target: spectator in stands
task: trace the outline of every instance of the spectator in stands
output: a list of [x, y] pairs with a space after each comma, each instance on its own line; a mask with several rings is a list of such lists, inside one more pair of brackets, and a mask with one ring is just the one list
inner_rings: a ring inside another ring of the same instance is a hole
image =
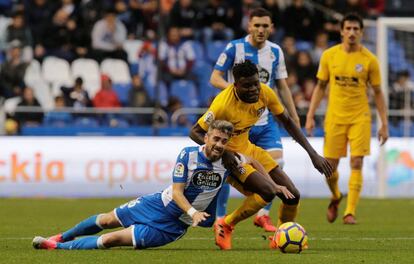
[[288, 72], [294, 68], [295, 62], [297, 56], [296, 41], [294, 37], [292, 36], [286, 35], [283, 40], [282, 44], [282, 48], [284, 52], [286, 65]]
[[31, 60], [33, 56], [32, 45], [33, 44], [31, 32], [29, 28], [25, 24], [24, 12], [15, 12], [12, 16], [12, 20], [11, 24], [7, 28], [6, 33], [7, 43], [10, 44], [14, 40], [19, 40], [22, 46], [22, 59], [27, 62]]
[[[174, 96], [171, 96], [169, 99], [167, 107], [167, 113], [171, 119], [172, 116], [175, 112], [183, 107], [180, 99]], [[171, 121], [173, 126], [179, 126], [190, 127], [193, 125], [188, 118], [187, 115], [180, 115], [177, 120], [169, 120]]]
[[284, 32], [284, 30], [282, 26], [282, 13], [280, 8], [279, 7], [278, 0], [263, 0], [262, 3], [262, 7], [269, 11], [272, 15], [272, 22], [274, 26], [274, 29], [269, 39], [273, 41], [273, 42], [280, 43], [282, 39]]
[[116, 13], [114, 9], [108, 9], [105, 14], [104, 18], [96, 22], [93, 28], [92, 33], [92, 46], [95, 59], [101, 61], [107, 57], [121, 59], [127, 62], [127, 55], [123, 48], [123, 44], [127, 37], [127, 31], [125, 26], [116, 17]]
[[198, 18], [199, 20], [199, 12], [193, 4], [192, 0], [179, 0], [174, 3], [171, 11], [170, 18], [170, 25], [179, 29], [180, 35], [183, 40], [194, 39], [196, 32], [197, 27], [199, 23]]
[[[389, 97], [389, 105], [390, 109], [405, 109], [409, 108], [414, 109], [414, 83], [410, 79], [410, 74], [406, 69], [397, 73], [397, 77], [396, 81], [392, 85]], [[395, 125], [402, 119], [400, 117], [391, 116], [390, 119]]]
[[287, 7], [284, 11], [283, 16], [286, 19], [283, 19], [283, 23], [285, 30], [286, 34], [293, 36], [298, 40], [306, 41], [310, 41], [313, 39], [314, 27], [314, 18], [311, 11], [304, 5], [304, 0], [293, 0], [291, 5]]
[[61, 90], [65, 101], [65, 105], [69, 106], [70, 107], [74, 107], [75, 109], [79, 109], [92, 106], [92, 103], [89, 96], [87, 91], [84, 89], [83, 84], [83, 80], [80, 76], [75, 79], [75, 83], [74, 87], [70, 88], [66, 87], [61, 87]]
[[203, 38], [204, 42], [208, 42], [214, 40], [224, 40], [229, 41], [233, 39], [234, 33], [230, 26], [230, 23], [233, 17], [231, 16], [234, 14], [233, 10], [225, 1], [221, 0], [210, 0], [208, 4], [204, 9], [202, 15], [202, 20], [201, 22], [203, 26]]
[[158, 27], [159, 14], [158, 13], [158, 5], [157, 0], [129, 0], [129, 7], [132, 11], [133, 18], [137, 26], [137, 36], [146, 39], [155, 40]]
[[[129, 98], [128, 105], [130, 107], [155, 107], [145, 88], [142, 80], [139, 75], [134, 75], [132, 78], [132, 83], [131, 88], [129, 91], [128, 100]], [[131, 120], [133, 124], [140, 125], [152, 125], [152, 116], [147, 114], [144, 115], [135, 115]]]
[[383, 14], [385, 9], [385, 0], [362, 0], [362, 5], [363, 9], [367, 12], [368, 17], [372, 18], [376, 18]]
[[311, 56], [313, 62], [319, 62], [321, 56], [324, 50], [326, 50], [329, 46], [328, 39], [328, 35], [326, 32], [322, 31], [321, 31], [317, 33], [315, 37], [314, 47], [313, 48], [310, 52]]
[[341, 13], [343, 14], [352, 13], [356, 13], [360, 15], [361, 17], [365, 17], [366, 16], [366, 12], [363, 6], [362, 5], [362, 1], [360, 0], [346, 0], [345, 4], [343, 8], [341, 8]]
[[55, 105], [53, 111], [45, 113], [44, 120], [43, 119], [44, 124], [49, 125], [60, 127], [62, 127], [70, 125], [73, 119], [71, 114], [62, 110], [62, 109], [67, 106], [65, 104], [65, 100], [63, 96], [56, 96], [54, 99]]
[[23, 80], [26, 69], [28, 65], [25, 61], [24, 63], [21, 56], [21, 50], [22, 46], [19, 40], [14, 40], [9, 43], [8, 58], [1, 66], [0, 73], [0, 96], [7, 98], [18, 96], [22, 95], [22, 90], [24, 87]]
[[[16, 112], [15, 114], [15, 118], [18, 123], [20, 128], [23, 126], [37, 126], [41, 124], [44, 116], [43, 112]], [[33, 89], [30, 87], [25, 87], [24, 92], [23, 90], [22, 100], [18, 105], [18, 107], [41, 107], [40, 103], [38, 101], [35, 97]]]
[[101, 76], [101, 88], [97, 93], [93, 99], [93, 106], [97, 108], [116, 108], [121, 106], [119, 99], [116, 93], [112, 88], [112, 82], [109, 76], [104, 74], [102, 75]]
[[303, 86], [305, 78], [306, 79], [313, 79], [316, 74], [317, 68], [313, 63], [310, 55], [309, 52], [305, 51], [299, 51], [297, 54], [296, 60], [294, 66], [294, 68], [296, 72], [298, 77], [298, 81], [299, 85]]
[[167, 41], [160, 44], [160, 59], [163, 71], [162, 76], [163, 82], [164, 80], [168, 86], [173, 80], [186, 79], [194, 79], [191, 72], [195, 59], [195, 54], [194, 50], [189, 41], [181, 41], [179, 31], [177, 27], [169, 27]]

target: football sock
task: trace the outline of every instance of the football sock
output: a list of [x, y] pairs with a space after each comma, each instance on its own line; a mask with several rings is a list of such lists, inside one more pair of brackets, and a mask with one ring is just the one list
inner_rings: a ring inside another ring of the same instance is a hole
[[70, 241], [62, 243], [57, 243], [57, 249], [75, 250], [76, 249], [92, 249], [105, 248], [102, 242], [102, 240], [101, 236], [86, 236], [88, 237], [84, 237]]
[[226, 214], [227, 202], [229, 197], [230, 189], [230, 184], [226, 183], [224, 183], [218, 195], [217, 200], [216, 218], [221, 218], [225, 216]]
[[298, 205], [290, 205], [284, 204], [282, 203], [279, 208], [279, 212], [278, 225], [276, 226], [279, 226], [284, 223], [287, 222], [294, 221], [296, 217], [298, 209]]
[[362, 184], [363, 180], [362, 175], [362, 171], [360, 170], [351, 170], [351, 175], [349, 181], [349, 191], [347, 200], [347, 204], [345, 212], [344, 216], [345, 215], [349, 215], [347, 214], [355, 215], [356, 208], [359, 201]]
[[99, 215], [95, 215], [86, 219], [79, 223], [75, 226], [62, 234], [62, 237], [63, 241], [69, 241], [74, 239], [79, 236], [86, 235], [90, 235], [98, 233], [104, 229], [98, 224], [98, 221]]
[[239, 222], [253, 215], [259, 211], [262, 208], [268, 204], [268, 203], [261, 198], [258, 194], [252, 194], [254, 195], [247, 196], [240, 207], [238, 208], [232, 213], [227, 216], [226, 216], [224, 220], [226, 224], [232, 225], [236, 225]]
[[272, 202], [271, 202], [267, 204], [264, 208], [260, 209], [258, 213], [257, 212], [257, 216], [260, 216], [258, 217], [266, 215], [268, 216], [269, 215], [272, 204]]
[[339, 188], [338, 182], [339, 176], [339, 174], [337, 170], [330, 176], [332, 177], [326, 178], [326, 180], [328, 185], [331, 191], [332, 195], [332, 199], [339, 199], [341, 195]]

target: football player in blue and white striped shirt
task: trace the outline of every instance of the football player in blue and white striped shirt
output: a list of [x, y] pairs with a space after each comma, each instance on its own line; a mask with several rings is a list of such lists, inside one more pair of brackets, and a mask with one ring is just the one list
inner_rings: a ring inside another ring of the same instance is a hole
[[[69, 250], [82, 249], [99, 249], [120, 246], [133, 246], [140, 249], [165, 245], [182, 237], [189, 226], [197, 226], [208, 227], [212, 226], [215, 220], [216, 200], [218, 192], [229, 173], [224, 167], [221, 159], [228, 141], [233, 131], [233, 125], [226, 121], [218, 120], [213, 122], [204, 138], [205, 145], [185, 148], [179, 153], [173, 174], [173, 184], [161, 192], [143, 196], [124, 204], [108, 213], [95, 215], [84, 220], [69, 230], [46, 239], [38, 236], [33, 239], [33, 246], [37, 249], [65, 249]], [[253, 173], [267, 173], [257, 162], [241, 156], [240, 165], [249, 164], [259, 171]], [[75, 239], [80, 236], [97, 234], [104, 229], [109, 229], [123, 227], [124, 229], [99, 236], [89, 236]], [[285, 186], [276, 185], [276, 192], [281, 193], [289, 199], [294, 197]]]

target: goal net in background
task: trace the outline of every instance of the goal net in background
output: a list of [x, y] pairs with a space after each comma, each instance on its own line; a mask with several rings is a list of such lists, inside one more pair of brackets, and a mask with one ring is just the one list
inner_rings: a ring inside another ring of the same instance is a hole
[[376, 44], [371, 46], [374, 48], [380, 62], [383, 89], [387, 100], [389, 115], [389, 123], [390, 133], [393, 138], [380, 150], [377, 163], [378, 193], [378, 197], [399, 196], [414, 196], [414, 127], [413, 123], [414, 119], [414, 44], [414, 18], [379, 18], [376, 22], [375, 27], [371, 27], [369, 31], [372, 35], [368, 37], [372, 42], [374, 34]]

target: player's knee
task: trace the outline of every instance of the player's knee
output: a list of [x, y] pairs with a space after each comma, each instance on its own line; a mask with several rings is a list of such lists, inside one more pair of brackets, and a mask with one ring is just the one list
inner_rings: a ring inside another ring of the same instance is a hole
[[292, 205], [296, 205], [299, 204], [300, 198], [300, 193], [298, 189], [294, 187], [294, 188], [288, 190], [294, 195], [294, 198], [290, 199], [287, 199], [287, 198], [283, 196], [282, 200], [284, 204]]
[[120, 244], [120, 239], [117, 235], [109, 234], [106, 234], [102, 235], [102, 243], [105, 248], [107, 248], [117, 246]]
[[111, 213], [100, 214], [98, 217], [97, 221], [101, 228], [106, 229], [113, 228], [121, 226], [120, 225], [113, 212], [109, 212]]
[[362, 169], [363, 163], [363, 158], [361, 157], [351, 157], [351, 168], [355, 170], [357, 170]]
[[277, 195], [276, 190], [272, 185], [265, 185], [261, 190], [261, 191], [259, 195], [267, 202], [271, 202], [275, 197]]

